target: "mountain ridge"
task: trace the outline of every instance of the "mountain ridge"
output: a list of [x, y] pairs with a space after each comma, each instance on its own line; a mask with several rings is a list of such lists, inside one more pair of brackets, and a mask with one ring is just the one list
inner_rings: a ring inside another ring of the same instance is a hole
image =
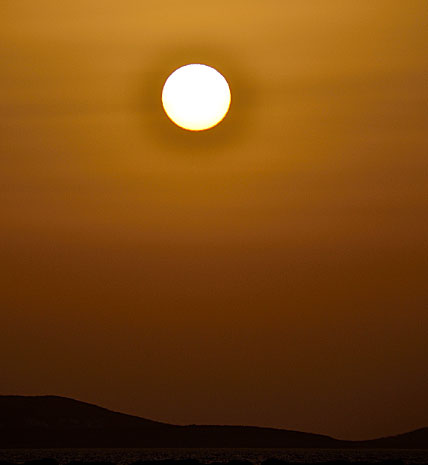
[[8, 396], [0, 395], [0, 448], [67, 447], [214, 447], [320, 448], [428, 448], [428, 428], [420, 428], [410, 432], [363, 441], [349, 441], [336, 439], [327, 435], [275, 428], [233, 425], [177, 425], [161, 422], [110, 410], [100, 406], [70, 398], [52, 395], [40, 396]]

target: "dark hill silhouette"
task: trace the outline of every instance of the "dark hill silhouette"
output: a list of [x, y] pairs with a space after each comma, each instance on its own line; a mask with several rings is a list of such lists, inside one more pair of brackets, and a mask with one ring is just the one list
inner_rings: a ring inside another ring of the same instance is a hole
[[379, 449], [386, 448], [413, 449], [428, 449], [428, 427], [418, 429], [411, 432], [407, 432], [402, 434], [365, 441], [354, 443], [358, 446], [362, 447], [379, 448]]
[[80, 428], [160, 428], [169, 425], [135, 416], [119, 413], [91, 404], [59, 396], [0, 396], [0, 427], [16, 428], [69, 428], [73, 429]]
[[338, 440], [328, 436], [280, 429], [245, 426], [222, 426], [200, 425], [178, 426], [111, 411], [94, 405], [67, 398], [55, 396], [0, 396], [0, 448], [107, 447], [214, 447], [315, 448], [371, 447], [376, 448], [428, 448], [428, 428], [401, 435], [369, 441], [355, 442]]

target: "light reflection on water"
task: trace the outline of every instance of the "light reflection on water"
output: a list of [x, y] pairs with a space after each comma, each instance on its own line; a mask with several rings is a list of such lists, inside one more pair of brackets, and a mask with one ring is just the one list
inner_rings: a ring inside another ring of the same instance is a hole
[[206, 463], [213, 462], [226, 462], [233, 459], [248, 460], [257, 465], [267, 458], [276, 458], [294, 462], [309, 463], [333, 460], [338, 460], [376, 462], [384, 460], [401, 460], [406, 463], [413, 463], [417, 464], [428, 463], [428, 450], [404, 450], [394, 449], [372, 450], [334, 449], [237, 449], [224, 448], [202, 449], [177, 449], [173, 448], [155, 449], [146, 448], [142, 449], [133, 448], [123, 449], [107, 449], [0, 449], [0, 460], [22, 463], [28, 460], [47, 458], [54, 458], [62, 465], [74, 460], [91, 461], [108, 461], [120, 465], [127, 465], [139, 460], [185, 459], [192, 458]]

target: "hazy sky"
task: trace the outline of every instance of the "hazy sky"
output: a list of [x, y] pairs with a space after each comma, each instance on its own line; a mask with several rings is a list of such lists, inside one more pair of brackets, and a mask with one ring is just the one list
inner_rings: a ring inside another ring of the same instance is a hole
[[[324, 433], [343, 438], [366, 438], [428, 426], [428, 220], [428, 4], [426, 0], [221, 0], [214, 2], [163, 0], [0, 0], [0, 360], [1, 394], [61, 394], [154, 419], [178, 423], [256, 424]], [[164, 79], [178, 66], [196, 61], [212, 65], [225, 75], [232, 89], [232, 107], [228, 118], [214, 130], [196, 134], [176, 128], [163, 113], [159, 97]]]

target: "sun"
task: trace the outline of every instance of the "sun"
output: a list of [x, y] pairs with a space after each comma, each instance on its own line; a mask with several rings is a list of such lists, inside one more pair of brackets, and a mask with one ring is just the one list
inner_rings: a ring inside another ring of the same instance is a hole
[[162, 104], [167, 115], [179, 127], [192, 131], [202, 131], [213, 127], [223, 120], [229, 110], [231, 99], [231, 94], [229, 86], [225, 78], [214, 68], [201, 64], [188, 64], [177, 69], [169, 76], [164, 85], [162, 93]]

